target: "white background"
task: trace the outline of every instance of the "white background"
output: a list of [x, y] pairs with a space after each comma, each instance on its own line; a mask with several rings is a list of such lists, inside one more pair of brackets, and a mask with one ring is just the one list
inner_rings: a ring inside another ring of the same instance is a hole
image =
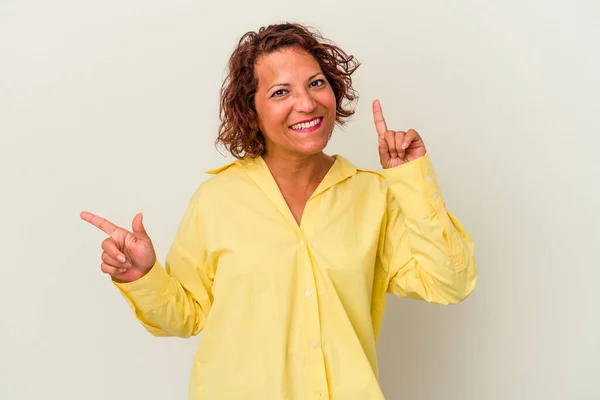
[[203, 171], [229, 162], [214, 148], [219, 90], [228, 57], [242, 33], [273, 22], [292, 21], [313, 25], [363, 63], [353, 78], [361, 97], [351, 124], [335, 133], [327, 152], [342, 154], [361, 167], [379, 169], [371, 100], [380, 98], [390, 129], [418, 129], [426, 142], [448, 206], [467, 228], [475, 240], [480, 279], [474, 293], [459, 306], [445, 307], [390, 297], [379, 347], [382, 385], [388, 399], [435, 400], [600, 399], [600, 325], [599, 205], [600, 25], [600, 3], [593, 1], [506, 0], [502, 1], [372, 1], [357, 3], [310, 1], [287, 3], [280, 1], [230, 2], [113, 0], [97, 1], [1, 1], [0, 6], [0, 247], [0, 399], [185, 399], [193, 354], [198, 339], [153, 338], [138, 324], [120, 294], [99, 270], [103, 233], [79, 219], [80, 210], [90, 210], [129, 228], [134, 214], [143, 210], [146, 226], [163, 260], [191, 194], [207, 176]]

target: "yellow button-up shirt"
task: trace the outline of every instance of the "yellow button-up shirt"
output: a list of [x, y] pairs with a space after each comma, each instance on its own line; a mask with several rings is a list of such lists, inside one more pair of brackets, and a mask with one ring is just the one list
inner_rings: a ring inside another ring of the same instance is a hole
[[378, 381], [376, 346], [386, 301], [386, 293], [443, 304], [457, 303], [466, 298], [474, 288], [476, 280], [473, 242], [465, 229], [446, 208], [427, 153], [421, 158], [381, 173], [359, 169], [342, 156], [335, 156], [335, 162], [306, 205], [300, 226], [295, 220], [267, 166], [262, 158], [239, 160], [211, 172], [215, 175], [201, 184], [192, 197], [166, 258], [165, 269], [159, 262], [143, 277], [131, 283], [115, 283], [126, 298], [144, 327], [153, 335], [188, 337], [202, 332], [192, 369], [189, 391], [189, 400], [296, 400], [303, 399], [362, 400], [384, 399]]

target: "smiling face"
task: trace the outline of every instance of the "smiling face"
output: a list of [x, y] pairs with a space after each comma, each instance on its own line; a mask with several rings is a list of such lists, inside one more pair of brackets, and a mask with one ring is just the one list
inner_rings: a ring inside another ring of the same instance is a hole
[[265, 138], [266, 151], [270, 156], [303, 157], [321, 153], [327, 144], [335, 123], [336, 111], [336, 101], [334, 93], [315, 58], [303, 50], [295, 48], [285, 48], [259, 58], [256, 63], [255, 72], [258, 79], [258, 85], [255, 96], [255, 105], [260, 129]]

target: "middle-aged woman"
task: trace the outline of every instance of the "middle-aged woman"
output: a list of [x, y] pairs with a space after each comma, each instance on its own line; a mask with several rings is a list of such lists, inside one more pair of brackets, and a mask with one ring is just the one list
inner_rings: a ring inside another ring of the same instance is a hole
[[189, 203], [163, 267], [157, 259], [152, 242], [142, 224], [142, 214], [135, 215], [130, 232], [86, 211], [80, 216], [110, 235], [102, 244], [102, 268], [127, 299], [141, 323], [152, 335], [188, 337], [202, 332], [190, 378], [189, 399], [223, 400], [228, 399], [305, 399], [372, 400], [384, 398], [379, 385], [376, 349], [387, 293], [443, 304], [457, 303], [468, 297], [477, 282], [473, 243], [467, 231], [446, 208], [424, 142], [416, 130], [399, 131], [388, 129], [378, 100], [373, 102], [374, 140], [377, 136], [382, 173], [358, 168], [342, 156], [323, 153], [336, 123], [342, 124], [354, 112], [349, 106], [357, 97], [349, 78], [359, 64], [336, 46], [301, 24], [278, 24], [245, 34], [230, 58], [229, 74], [222, 88], [220, 140], [237, 160], [210, 172], [214, 176], [200, 184]]

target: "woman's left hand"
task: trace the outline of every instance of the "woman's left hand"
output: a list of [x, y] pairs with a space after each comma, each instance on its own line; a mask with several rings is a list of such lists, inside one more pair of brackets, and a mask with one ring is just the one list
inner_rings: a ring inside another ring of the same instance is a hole
[[406, 131], [398, 131], [388, 130], [379, 100], [373, 101], [373, 112], [375, 124], [379, 140], [379, 153], [381, 165], [385, 169], [393, 168], [417, 159], [425, 155], [426, 151], [424, 143], [418, 133], [413, 128]]

